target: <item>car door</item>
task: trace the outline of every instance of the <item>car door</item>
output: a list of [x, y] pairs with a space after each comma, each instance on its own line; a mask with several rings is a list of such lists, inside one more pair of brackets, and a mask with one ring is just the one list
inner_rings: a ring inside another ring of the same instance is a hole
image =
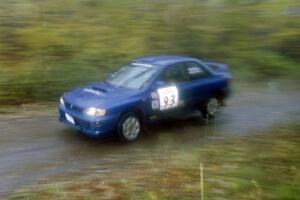
[[156, 114], [159, 118], [163, 118], [176, 117], [183, 112], [187, 108], [190, 103], [191, 98], [191, 91], [189, 85], [189, 76], [183, 63], [178, 63], [167, 67], [162, 71], [158, 81], [161, 85], [155, 88], [151, 95], [153, 100], [152, 103], [152, 109], [156, 110]]
[[191, 100], [190, 102], [192, 106], [196, 107], [203, 104], [210, 96], [212, 91], [213, 77], [213, 76], [204, 66], [197, 62], [193, 61], [186, 61], [188, 62], [184, 62], [186, 69], [190, 79], [189, 86], [190, 84], [190, 90]]

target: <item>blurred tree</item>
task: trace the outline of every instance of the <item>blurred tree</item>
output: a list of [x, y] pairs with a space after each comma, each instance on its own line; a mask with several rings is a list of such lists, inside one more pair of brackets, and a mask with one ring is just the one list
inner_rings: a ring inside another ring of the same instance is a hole
[[100, 79], [105, 73], [134, 58], [146, 55], [157, 54], [184, 54], [211, 60], [216, 60], [230, 64], [234, 72], [243, 72], [257, 78], [268, 78], [284, 76], [295, 77], [299, 76], [300, 48], [300, 2], [296, 0], [191, 0], [163, 0], [159, 1], [137, 0], [44, 0], [40, 1], [32, 0], [2, 0], [0, 10], [0, 102], [17, 102], [39, 100], [50, 100], [57, 97], [61, 92], [71, 87]]

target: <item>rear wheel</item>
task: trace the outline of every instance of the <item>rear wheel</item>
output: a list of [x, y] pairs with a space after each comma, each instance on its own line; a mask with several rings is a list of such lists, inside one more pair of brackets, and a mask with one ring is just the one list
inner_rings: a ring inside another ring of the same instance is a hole
[[206, 102], [201, 110], [204, 118], [209, 119], [216, 117], [217, 114], [219, 113], [220, 109], [222, 103], [219, 98], [213, 97], [210, 98], [206, 101], [208, 102]]
[[134, 113], [128, 113], [124, 115], [123, 115], [120, 120], [119, 122], [117, 131], [119, 139], [124, 142], [131, 142], [137, 139], [139, 136], [141, 132], [141, 123], [139, 117]]

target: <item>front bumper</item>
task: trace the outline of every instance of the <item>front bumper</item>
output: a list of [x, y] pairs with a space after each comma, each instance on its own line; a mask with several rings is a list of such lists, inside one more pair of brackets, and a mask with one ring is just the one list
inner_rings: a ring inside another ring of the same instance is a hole
[[[74, 129], [75, 129], [80, 132], [90, 136], [99, 136], [104, 135], [115, 130], [117, 125], [118, 119], [118, 115], [110, 115], [102, 117], [92, 117], [86, 116], [81, 113], [77, 113], [71, 110], [66, 109], [64, 106], [60, 105], [59, 107], [58, 105], [59, 115], [59, 121]], [[67, 120], [66, 118], [66, 114], [70, 115], [74, 120], [74, 124]]]

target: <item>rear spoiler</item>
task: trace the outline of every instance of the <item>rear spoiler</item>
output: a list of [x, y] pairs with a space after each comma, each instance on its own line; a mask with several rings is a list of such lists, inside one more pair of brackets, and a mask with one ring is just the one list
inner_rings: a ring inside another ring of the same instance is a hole
[[227, 64], [220, 63], [210, 62], [205, 62], [206, 65], [213, 71], [218, 73], [218, 72], [220, 73], [225, 72], [229, 72], [229, 68]]

